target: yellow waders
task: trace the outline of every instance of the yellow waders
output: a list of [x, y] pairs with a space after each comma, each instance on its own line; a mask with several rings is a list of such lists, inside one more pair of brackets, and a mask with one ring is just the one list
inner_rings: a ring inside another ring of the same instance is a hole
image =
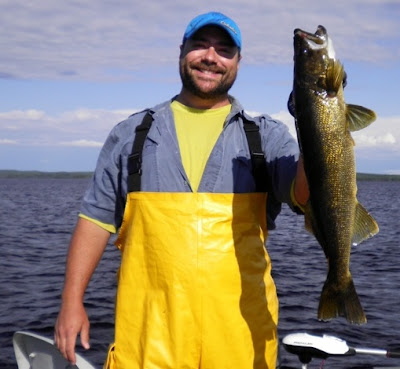
[[266, 194], [164, 193], [131, 192], [128, 197], [123, 224], [116, 244], [122, 252], [116, 307], [115, 344], [109, 353], [105, 368], [128, 369], [251, 369], [275, 369], [277, 352], [277, 333], [278, 305], [275, 287], [270, 274], [270, 260], [264, 248], [266, 233]]

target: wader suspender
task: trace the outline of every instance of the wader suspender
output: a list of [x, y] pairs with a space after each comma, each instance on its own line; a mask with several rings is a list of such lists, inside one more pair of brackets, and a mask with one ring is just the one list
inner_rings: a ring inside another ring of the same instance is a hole
[[[270, 192], [271, 185], [267, 171], [264, 155], [261, 144], [261, 137], [259, 132], [259, 128], [254, 122], [249, 120], [242, 116], [243, 124], [251, 156], [252, 166], [252, 171], [256, 184], [256, 192]], [[142, 123], [135, 129], [135, 138], [133, 144], [131, 155], [128, 158], [128, 192], [133, 192], [140, 191], [141, 187], [141, 177], [142, 171], [141, 167], [142, 163], [142, 153], [145, 140], [154, 118], [152, 116], [154, 112], [149, 110], [144, 117]]]
[[136, 127], [135, 132], [135, 137], [131, 153], [128, 158], [128, 192], [135, 192], [140, 191], [141, 187], [141, 177], [142, 171], [141, 167], [142, 163], [142, 153], [145, 140], [154, 118], [152, 117], [153, 111], [148, 110], [142, 121], [140, 125]]
[[254, 179], [256, 183], [256, 192], [270, 192], [272, 188], [271, 182], [267, 173], [267, 167], [265, 162], [265, 158], [261, 143], [261, 136], [259, 132], [259, 128], [254, 122], [249, 120], [242, 116], [243, 124], [250, 152], [252, 164], [252, 171]]

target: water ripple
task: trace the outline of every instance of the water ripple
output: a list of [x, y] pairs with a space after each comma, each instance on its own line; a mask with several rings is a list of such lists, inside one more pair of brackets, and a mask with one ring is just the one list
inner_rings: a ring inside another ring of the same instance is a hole
[[[326, 275], [327, 265], [323, 252], [312, 236], [305, 231], [303, 217], [294, 215], [285, 206], [277, 222], [278, 228], [269, 235], [268, 249], [273, 262], [273, 272], [280, 300], [280, 337], [298, 331], [305, 331], [316, 334], [334, 334], [346, 340], [350, 345], [380, 348], [400, 347], [397, 336], [398, 326], [398, 307], [400, 303], [400, 276], [398, 264], [400, 257], [400, 226], [398, 212], [400, 205], [400, 182], [360, 182], [358, 188], [360, 201], [379, 223], [381, 233], [353, 249], [351, 267], [356, 286], [369, 322], [364, 326], [348, 325], [344, 319], [337, 319], [328, 323], [319, 322], [316, 317], [319, 298]], [[0, 368], [7, 369], [16, 367], [12, 346], [12, 334], [18, 330], [28, 330], [51, 337], [60, 302], [67, 246], [75, 223], [80, 200], [87, 185], [87, 180], [0, 180], [0, 241], [0, 299], [1, 303], [0, 326], [0, 346], [3, 350], [0, 359]], [[113, 339], [114, 302], [116, 283], [116, 273], [120, 258], [119, 251], [110, 243], [89, 285], [85, 301], [91, 321], [91, 349], [87, 353], [79, 347], [78, 351], [94, 364], [101, 367], [106, 355], [108, 345]], [[368, 368], [372, 365], [389, 366], [400, 365], [397, 360], [357, 357], [351, 359], [335, 358], [329, 359], [329, 368]], [[284, 366], [299, 367], [295, 358], [281, 350]], [[321, 362], [315, 360], [309, 368], [318, 368]]]

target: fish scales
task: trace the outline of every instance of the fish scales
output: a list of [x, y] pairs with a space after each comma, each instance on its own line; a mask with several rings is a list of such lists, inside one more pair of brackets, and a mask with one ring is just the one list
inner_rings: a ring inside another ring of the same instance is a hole
[[379, 228], [375, 221], [357, 201], [356, 170], [354, 154], [354, 143], [350, 131], [364, 128], [374, 121], [376, 117], [373, 111], [357, 105], [349, 105], [345, 103], [343, 89], [346, 82], [346, 75], [340, 62], [335, 58], [332, 43], [324, 27], [320, 25], [314, 34], [297, 29], [294, 32], [294, 78], [293, 89], [289, 102], [289, 109], [295, 118], [298, 138], [304, 162], [304, 167], [309, 187], [310, 197], [305, 207], [306, 228], [314, 234], [324, 252], [328, 262], [328, 275], [321, 294], [317, 317], [321, 320], [329, 320], [342, 315], [351, 323], [362, 324], [367, 321], [355, 288], [350, 271], [350, 254], [352, 244], [359, 243], [377, 233]]

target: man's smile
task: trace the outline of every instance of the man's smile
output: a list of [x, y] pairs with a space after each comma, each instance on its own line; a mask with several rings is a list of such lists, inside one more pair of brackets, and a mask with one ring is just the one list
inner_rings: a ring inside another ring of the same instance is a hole
[[193, 66], [192, 69], [193, 70], [200, 76], [203, 75], [203, 76], [207, 76], [208, 78], [212, 77], [213, 78], [218, 78], [223, 74], [223, 70], [222, 72], [221, 68], [198, 66]]

